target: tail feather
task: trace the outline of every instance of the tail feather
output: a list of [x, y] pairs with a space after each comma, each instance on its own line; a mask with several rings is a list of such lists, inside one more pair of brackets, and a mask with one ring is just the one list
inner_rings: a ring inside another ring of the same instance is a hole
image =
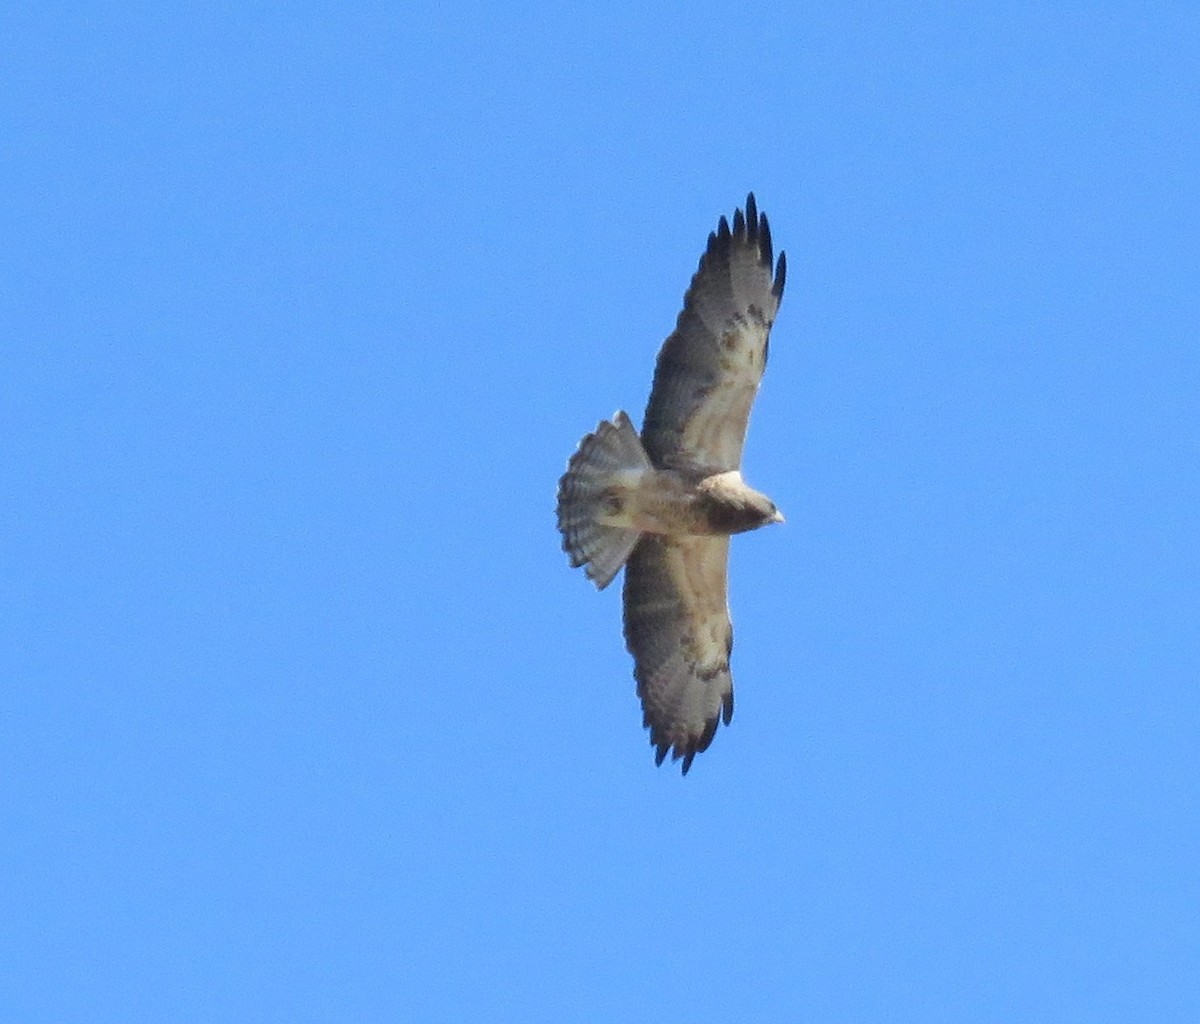
[[610, 583], [630, 555], [640, 535], [636, 529], [601, 521], [613, 518], [613, 509], [609, 507], [613, 485], [625, 474], [650, 469], [651, 465], [641, 441], [628, 416], [619, 410], [611, 422], [602, 421], [595, 432], [584, 437], [559, 483], [557, 512], [559, 529], [563, 536], [563, 547], [574, 566], [585, 566], [585, 573], [601, 590]]

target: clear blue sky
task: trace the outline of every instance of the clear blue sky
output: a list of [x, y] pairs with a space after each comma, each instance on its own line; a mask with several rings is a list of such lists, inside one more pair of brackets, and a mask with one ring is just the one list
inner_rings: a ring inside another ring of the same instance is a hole
[[[1200, 1021], [1200, 11], [1194, 3], [1000, 4], [145, 4], [7, 5], [0, 17], [0, 334], [0, 1019], [7, 1022], [654, 1021], [1000, 1024]], [[738, 715], [687, 776], [654, 767], [620, 630], [619, 587], [598, 595], [561, 553], [552, 515], [556, 479], [580, 436], [620, 406], [640, 420], [654, 362], [710, 228], [754, 189], [791, 271], [747, 448], [745, 476], [779, 502], [788, 524], [736, 539], [731, 563]]]

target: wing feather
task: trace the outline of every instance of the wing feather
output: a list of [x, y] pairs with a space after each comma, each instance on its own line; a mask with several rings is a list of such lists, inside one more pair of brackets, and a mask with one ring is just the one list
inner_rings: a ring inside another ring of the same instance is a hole
[[735, 210], [732, 230], [723, 216], [712, 234], [687, 293], [675, 329], [660, 349], [642, 433], [645, 446], [655, 466], [708, 473], [739, 469], [750, 409], [766, 365], [769, 334], [781, 300], [786, 274], [786, 259], [781, 252], [773, 273], [770, 229], [765, 214], [759, 214], [753, 194], [747, 197], [746, 211]]
[[624, 622], [627, 647], [634, 658], [637, 688], [658, 765], [670, 751], [674, 760], [683, 758], [682, 770], [686, 774], [696, 754], [708, 748], [722, 719], [728, 725], [733, 713], [733, 695], [729, 661], [732, 645], [732, 630], [727, 603], [728, 536], [674, 537], [644, 535], [627, 563], [624, 584]]

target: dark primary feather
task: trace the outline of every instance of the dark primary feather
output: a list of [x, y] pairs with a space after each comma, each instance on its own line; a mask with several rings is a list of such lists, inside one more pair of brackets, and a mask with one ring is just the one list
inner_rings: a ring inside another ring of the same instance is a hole
[[732, 229], [722, 216], [689, 286], [674, 332], [666, 339], [659, 354], [642, 432], [643, 441], [655, 466], [703, 472], [720, 472], [739, 468], [749, 412], [766, 364], [769, 333], [781, 300], [786, 274], [786, 260], [782, 252], [772, 272], [773, 253], [769, 225], [750, 193], [745, 210], [735, 210]]

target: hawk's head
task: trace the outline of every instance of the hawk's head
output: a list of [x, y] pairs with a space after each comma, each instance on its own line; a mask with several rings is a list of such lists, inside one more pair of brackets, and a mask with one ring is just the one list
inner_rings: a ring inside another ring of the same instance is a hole
[[750, 531], [770, 524], [783, 522], [784, 518], [772, 500], [764, 494], [749, 487], [742, 481], [739, 473], [733, 472], [710, 477], [699, 486], [703, 511], [712, 532], [718, 534], [732, 534]]

